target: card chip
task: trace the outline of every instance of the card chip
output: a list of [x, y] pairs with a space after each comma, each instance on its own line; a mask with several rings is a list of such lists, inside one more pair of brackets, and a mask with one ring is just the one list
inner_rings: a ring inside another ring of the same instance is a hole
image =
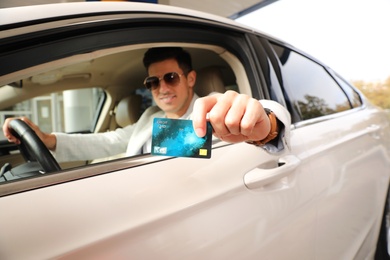
[[207, 151], [208, 153], [207, 149], [199, 149], [199, 155], [202, 156], [207, 156]]

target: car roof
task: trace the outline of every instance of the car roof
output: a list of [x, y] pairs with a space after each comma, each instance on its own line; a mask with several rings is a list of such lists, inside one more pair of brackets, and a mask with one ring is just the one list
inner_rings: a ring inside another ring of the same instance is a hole
[[85, 16], [126, 13], [148, 13], [173, 14], [181, 16], [185, 16], [204, 19], [229, 25], [253, 30], [253, 28], [238, 23], [230, 19], [215, 15], [199, 11], [192, 10], [184, 8], [159, 4], [139, 3], [129, 2], [76, 2], [72, 3], [62, 3], [39, 5], [6, 8], [0, 9], [0, 26], [15, 24], [30, 21], [46, 20], [52, 18], [57, 18], [73, 16]]

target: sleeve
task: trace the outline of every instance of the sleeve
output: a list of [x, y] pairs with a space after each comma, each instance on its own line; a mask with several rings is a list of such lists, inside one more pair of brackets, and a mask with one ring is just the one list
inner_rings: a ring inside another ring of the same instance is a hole
[[123, 128], [119, 128], [111, 132], [92, 134], [73, 134], [55, 133], [57, 140], [56, 149], [53, 153], [54, 157], [60, 162], [82, 160], [91, 160], [111, 156], [125, 152], [130, 138], [135, 127], [135, 124]]
[[273, 153], [278, 153], [286, 150], [290, 151], [290, 136], [291, 118], [290, 114], [287, 109], [276, 101], [268, 100], [260, 100], [260, 102], [264, 108], [268, 108], [275, 114], [280, 123], [280, 128], [277, 138], [261, 147], [268, 152]]

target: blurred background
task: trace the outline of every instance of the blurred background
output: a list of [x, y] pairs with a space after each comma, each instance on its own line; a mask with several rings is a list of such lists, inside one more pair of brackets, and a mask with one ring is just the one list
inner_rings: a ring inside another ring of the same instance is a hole
[[[144, 2], [177, 6], [206, 12], [229, 18], [272, 35], [293, 45], [325, 63], [355, 85], [375, 104], [386, 109], [390, 109], [390, 39], [387, 26], [390, 25], [390, 0], [254, 0], [159, 0], [137, 0], [128, 2]], [[0, 0], [0, 8], [55, 3], [93, 1], [98, 0]]]
[[253, 27], [282, 39], [320, 60], [339, 73], [362, 91], [373, 103], [386, 109], [390, 109], [390, 40], [388, 27], [390, 23], [390, 0], [280, 0], [235, 19], [239, 22]]

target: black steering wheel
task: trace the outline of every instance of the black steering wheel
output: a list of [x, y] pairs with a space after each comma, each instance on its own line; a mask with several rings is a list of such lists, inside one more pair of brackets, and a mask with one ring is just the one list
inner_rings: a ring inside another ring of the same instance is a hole
[[9, 127], [13, 135], [19, 139], [21, 143], [19, 146], [19, 149], [24, 158], [28, 162], [38, 162], [44, 172], [47, 173], [53, 172], [61, 170], [59, 165], [53, 156], [48, 149], [41, 140], [31, 128], [23, 121], [19, 119], [16, 119], [9, 122]]

